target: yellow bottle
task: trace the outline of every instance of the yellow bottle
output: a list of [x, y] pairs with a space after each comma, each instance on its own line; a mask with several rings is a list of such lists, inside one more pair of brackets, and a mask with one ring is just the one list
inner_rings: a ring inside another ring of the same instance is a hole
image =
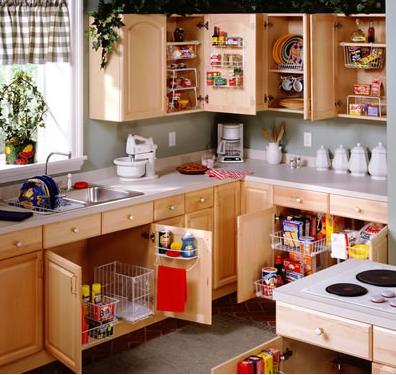
[[95, 304], [100, 304], [102, 301], [101, 288], [101, 284], [99, 283], [95, 283], [93, 284], [92, 285], [91, 302]]
[[88, 309], [88, 303], [90, 303], [90, 286], [86, 284], [85, 284], [83, 285], [82, 286], [82, 302], [84, 307], [85, 315], [87, 315]]

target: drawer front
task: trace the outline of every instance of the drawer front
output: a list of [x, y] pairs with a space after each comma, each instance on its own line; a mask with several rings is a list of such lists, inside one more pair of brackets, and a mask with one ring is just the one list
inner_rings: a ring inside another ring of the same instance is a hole
[[20, 255], [34, 251], [42, 249], [42, 226], [33, 228], [0, 235], [0, 259], [3, 259]]
[[373, 334], [373, 361], [381, 363], [391, 366], [396, 366], [396, 331], [393, 331], [377, 327], [374, 327]]
[[105, 234], [122, 230], [150, 223], [153, 221], [153, 202], [152, 202], [142, 204], [103, 213], [102, 216], [102, 234]]
[[358, 219], [366, 221], [370, 221], [382, 223], [387, 223], [388, 213], [388, 206], [386, 202], [373, 201], [362, 199], [336, 195], [330, 195], [330, 213], [334, 215], [341, 216]]
[[161, 199], [154, 202], [154, 221], [157, 221], [176, 216], [182, 215], [185, 213], [184, 202], [184, 195], [178, 195], [172, 197]]
[[186, 213], [191, 213], [203, 209], [213, 207], [214, 196], [213, 195], [213, 188], [207, 189], [185, 194]]
[[43, 237], [43, 244], [45, 249], [81, 240], [92, 237], [99, 236], [101, 233], [101, 213], [92, 215], [47, 225], [44, 226]]
[[276, 308], [276, 322], [277, 334], [285, 336], [329, 349], [359, 357], [371, 360], [372, 356], [371, 350], [372, 334], [372, 326], [367, 324], [349, 320], [326, 314], [281, 303], [277, 303]]
[[329, 208], [329, 197], [327, 193], [314, 192], [305, 190], [288, 188], [276, 186], [274, 188], [274, 204], [279, 206], [286, 207], [294, 208], [324, 213], [328, 212]]

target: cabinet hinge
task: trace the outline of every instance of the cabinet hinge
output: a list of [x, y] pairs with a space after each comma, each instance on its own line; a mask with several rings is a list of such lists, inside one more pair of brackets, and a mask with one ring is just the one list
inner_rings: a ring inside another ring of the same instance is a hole
[[208, 21], [204, 22], [201, 22], [197, 24], [197, 28], [201, 29], [204, 28], [207, 30], [209, 30], [209, 25]]
[[205, 101], [205, 103], [209, 104], [209, 95], [206, 95], [204, 99]]
[[267, 103], [269, 103], [274, 100], [274, 97], [271, 95], [269, 95], [265, 94], [264, 98], [264, 102]]
[[150, 232], [146, 231], [142, 233], [141, 237], [147, 240], [151, 240], [153, 243], [155, 240], [155, 233]]
[[343, 27], [342, 23], [341, 23], [337, 21], [334, 23], [334, 28], [337, 29], [338, 29]]
[[200, 103], [201, 102], [205, 100], [203, 96], [202, 95], [198, 95], [197, 99]]
[[269, 22], [265, 21], [264, 22], [264, 27], [265, 29], [268, 28], [272, 27], [274, 25], [272, 23], [268, 21]]
[[343, 104], [344, 103], [340, 100], [337, 100], [335, 103], [335, 107], [339, 107], [338, 108], [342, 106]]

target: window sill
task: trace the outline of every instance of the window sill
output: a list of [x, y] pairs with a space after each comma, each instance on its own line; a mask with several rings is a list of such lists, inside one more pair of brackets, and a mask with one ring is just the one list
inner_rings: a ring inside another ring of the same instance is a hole
[[[40, 162], [34, 164], [17, 166], [13, 165], [4, 165], [6, 164], [0, 166], [0, 184], [21, 180], [29, 178], [36, 175], [41, 175], [45, 173], [45, 162]], [[51, 161], [48, 165], [48, 171], [50, 175], [52, 175], [74, 171], [80, 170], [84, 162], [88, 158], [85, 156], [79, 157], [68, 160], [57, 160]]]

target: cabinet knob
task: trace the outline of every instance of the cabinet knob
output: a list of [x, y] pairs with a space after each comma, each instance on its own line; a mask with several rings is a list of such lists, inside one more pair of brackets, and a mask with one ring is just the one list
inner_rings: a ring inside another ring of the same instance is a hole
[[78, 232], [79, 234], [79, 228], [75, 227], [73, 227], [72, 230], [72, 232], [77, 234]]
[[15, 245], [17, 248], [21, 248], [22, 246], [22, 242], [21, 241], [17, 241], [16, 240]]
[[315, 329], [315, 335], [319, 336], [323, 335], [324, 331], [323, 333], [323, 329], [318, 327], [318, 328]]
[[355, 207], [355, 212], [357, 213], [361, 213], [362, 212], [361, 208], [357, 207]]
[[135, 219], [133, 215], [129, 215], [128, 218], [128, 220], [132, 221], [136, 220]]
[[300, 198], [297, 198], [296, 201], [296, 202], [300, 204], [304, 201]]
[[170, 211], [175, 211], [176, 210], [176, 206], [174, 205], [170, 205], [169, 208]]
[[205, 203], [206, 202], [206, 198], [202, 197], [200, 199], [200, 203]]

